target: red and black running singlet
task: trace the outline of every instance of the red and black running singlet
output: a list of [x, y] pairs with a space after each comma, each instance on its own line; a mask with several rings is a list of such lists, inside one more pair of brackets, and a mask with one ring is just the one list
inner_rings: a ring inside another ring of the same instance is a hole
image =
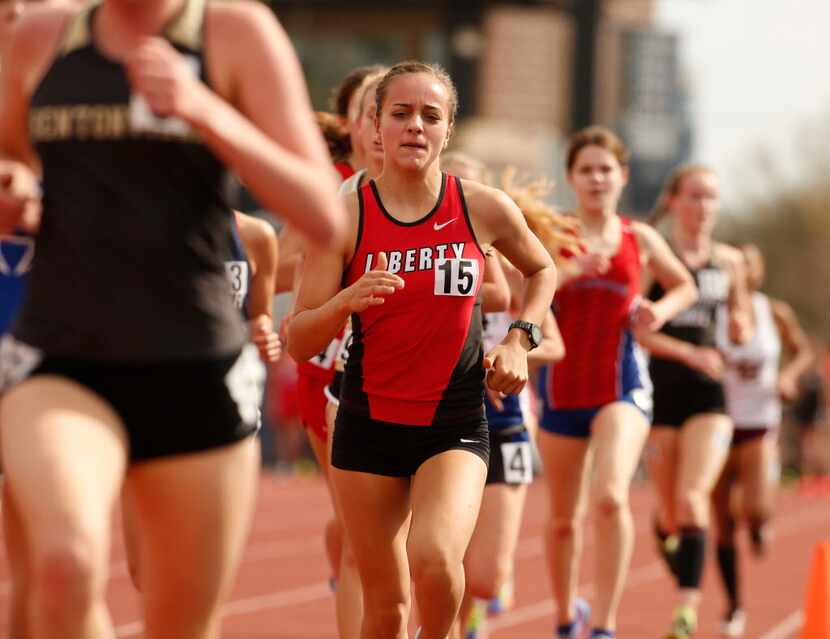
[[355, 169], [347, 162], [337, 162], [334, 166], [344, 181], [350, 177], [355, 174]]
[[485, 257], [474, 235], [459, 179], [443, 173], [441, 191], [434, 209], [418, 221], [407, 223], [396, 220], [384, 207], [373, 180], [359, 190], [360, 220], [355, 254], [344, 276], [345, 287], [351, 285], [376, 264], [379, 252], [386, 252], [389, 262], [389, 271], [402, 277], [406, 286], [386, 298], [385, 303], [352, 315], [353, 335], [341, 393], [341, 408], [351, 413], [382, 421], [411, 425], [443, 425], [483, 417], [482, 328], [479, 293], [484, 269]]
[[548, 400], [551, 407], [559, 409], [589, 408], [606, 404], [620, 399], [627, 389], [641, 387], [643, 371], [629, 325], [631, 312], [639, 296], [641, 269], [640, 256], [637, 238], [629, 220], [621, 216], [621, 236], [619, 248], [611, 260], [608, 271], [600, 275], [578, 277], [567, 282], [558, 289], [554, 298], [553, 309], [565, 346], [566, 356], [552, 366], [548, 382]]

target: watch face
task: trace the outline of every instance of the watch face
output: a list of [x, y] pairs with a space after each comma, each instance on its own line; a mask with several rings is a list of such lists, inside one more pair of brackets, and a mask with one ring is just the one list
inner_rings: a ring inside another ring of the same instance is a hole
[[539, 346], [541, 343], [543, 338], [541, 330], [538, 326], [532, 324], [531, 333], [532, 339], [535, 346]]

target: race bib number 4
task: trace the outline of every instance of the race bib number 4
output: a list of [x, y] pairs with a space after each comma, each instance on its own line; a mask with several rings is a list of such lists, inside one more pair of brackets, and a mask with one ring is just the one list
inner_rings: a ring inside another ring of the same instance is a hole
[[532, 475], [533, 471], [532, 466], [531, 448], [529, 442], [512, 442], [501, 444], [501, 450], [504, 467], [505, 482], [508, 484], [530, 484], [532, 481]]
[[435, 259], [435, 277], [434, 294], [441, 296], [472, 296], [476, 295], [479, 276], [479, 266], [477, 261], [472, 259], [445, 259]]

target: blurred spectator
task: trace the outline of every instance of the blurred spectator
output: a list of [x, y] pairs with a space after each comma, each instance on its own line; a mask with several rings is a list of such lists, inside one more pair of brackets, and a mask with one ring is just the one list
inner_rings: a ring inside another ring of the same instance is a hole
[[828, 456], [826, 436], [825, 432], [828, 370], [830, 370], [830, 356], [818, 340], [813, 340], [813, 348], [815, 355], [814, 363], [810, 370], [802, 376], [799, 388], [799, 395], [791, 407], [791, 416], [796, 429], [796, 441], [797, 453], [795, 463], [800, 476], [823, 475], [828, 472]]
[[263, 448], [270, 444], [271, 449], [263, 452], [263, 460], [266, 465], [282, 470], [293, 470], [310, 458], [311, 454], [304, 431], [299, 418], [297, 396], [297, 374], [296, 363], [286, 355], [270, 368], [267, 382], [263, 429], [271, 429], [268, 434], [263, 433]]

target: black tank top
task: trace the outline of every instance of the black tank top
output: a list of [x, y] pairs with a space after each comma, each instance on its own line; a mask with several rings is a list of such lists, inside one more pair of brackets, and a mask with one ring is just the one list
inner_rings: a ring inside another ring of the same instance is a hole
[[[126, 362], [208, 358], [230, 354], [241, 347], [245, 339], [243, 321], [234, 305], [224, 263], [229, 256], [232, 217], [222, 195], [225, 169], [182, 120], [154, 118], [146, 108], [143, 120], [132, 118], [143, 106], [133, 101], [124, 67], [100, 53], [91, 36], [97, 8], [93, 5], [71, 19], [54, 61], [32, 96], [29, 120], [30, 136], [43, 165], [43, 220], [28, 294], [14, 332], [19, 339], [45, 351], [48, 356]], [[202, 53], [203, 0], [188, 0], [180, 13], [163, 33], [206, 82]]]
[[[689, 270], [696, 283], [699, 295], [697, 302], [665, 324], [660, 332], [683, 341], [700, 346], [715, 347], [715, 320], [717, 307], [726, 302], [729, 296], [730, 284], [729, 274], [710, 259], [701, 267]], [[696, 381], [716, 383], [703, 373], [689, 368], [678, 361], [652, 357], [650, 361], [650, 371], [654, 385], [683, 383], [689, 381]], [[648, 296], [649, 300], [657, 300], [663, 296], [665, 292], [658, 282], [651, 287]]]

